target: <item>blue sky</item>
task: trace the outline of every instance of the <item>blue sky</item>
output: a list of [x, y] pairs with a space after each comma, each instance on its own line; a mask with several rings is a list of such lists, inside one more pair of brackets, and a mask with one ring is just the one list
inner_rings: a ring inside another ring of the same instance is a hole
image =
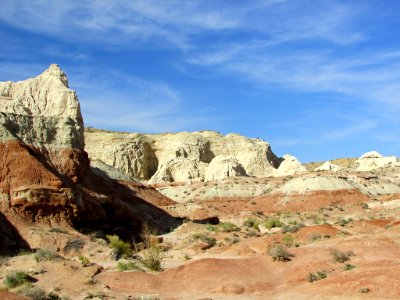
[[38, 75], [52, 63], [58, 63], [68, 76], [71, 88], [77, 91], [86, 125], [107, 129], [151, 133], [174, 131], [217, 130], [224, 134], [234, 132], [268, 141], [277, 155], [292, 154], [304, 162], [331, 159], [339, 157], [357, 157], [370, 150], [376, 150], [385, 155], [400, 155], [400, 1], [371, 1], [241, 0], [165, 1], [158, 0], [130, 1], [118, 0], [68, 1], [2, 0], [0, 12], [0, 80], [20, 80]]

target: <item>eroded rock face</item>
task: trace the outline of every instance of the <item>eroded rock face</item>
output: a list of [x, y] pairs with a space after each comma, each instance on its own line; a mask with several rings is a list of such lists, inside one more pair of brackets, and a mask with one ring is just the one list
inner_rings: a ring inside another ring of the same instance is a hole
[[364, 154], [355, 162], [356, 167], [356, 171], [369, 171], [377, 169], [382, 167], [391, 165], [393, 166], [396, 164], [397, 160], [395, 156], [383, 157], [382, 155], [375, 151], [371, 151]]
[[[89, 160], [84, 148], [83, 123], [78, 100], [75, 92], [69, 89], [66, 74], [56, 65], [51, 65], [49, 69], [37, 77], [19, 82], [0, 82], [0, 212], [11, 228], [15, 228], [21, 235], [21, 240], [26, 241], [30, 246], [39, 247], [28, 229], [38, 224], [50, 226], [60, 225], [70, 227], [93, 228], [116, 233], [127, 238], [139, 235], [142, 224], [147, 223], [159, 231], [175, 225], [176, 220], [157, 206], [172, 205], [174, 202], [150, 188], [134, 182], [117, 181], [109, 177], [115, 173], [111, 167], [106, 173], [94, 168], [94, 173], [89, 167]], [[10, 242], [10, 235], [3, 235], [3, 228], [0, 233], [4, 242], [3, 248], [15, 247]]]
[[35, 148], [47, 161], [61, 173], [66, 175], [76, 182], [88, 167], [88, 160], [84, 150], [84, 126], [76, 93], [68, 88], [68, 81], [66, 75], [57, 65], [53, 64], [38, 77], [18, 82], [0, 82], [0, 142], [18, 141]]
[[236, 158], [229, 156], [220, 155], [214, 158], [208, 166], [205, 172], [205, 181], [222, 180], [228, 178], [242, 176], [247, 176], [245, 169], [241, 166]]
[[[228, 156], [234, 158], [244, 171], [236, 174], [246, 174], [250, 176], [261, 177], [271, 176], [278, 165], [278, 159], [273, 153], [269, 144], [259, 139], [252, 139], [236, 134], [229, 134], [225, 136], [213, 131], [187, 132], [148, 135], [144, 134], [134, 134], [102, 131], [94, 129], [90, 129], [85, 132], [87, 150], [91, 159], [100, 160], [130, 176], [149, 181], [151, 183], [160, 183], [176, 181], [201, 180], [205, 178], [207, 169], [215, 157], [222, 156]], [[224, 174], [220, 178], [227, 178]]]

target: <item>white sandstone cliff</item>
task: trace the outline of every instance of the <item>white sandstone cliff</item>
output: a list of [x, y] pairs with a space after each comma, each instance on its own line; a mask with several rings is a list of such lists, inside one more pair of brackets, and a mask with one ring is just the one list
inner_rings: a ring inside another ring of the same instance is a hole
[[369, 171], [377, 169], [382, 167], [391, 165], [393, 166], [396, 164], [397, 160], [395, 156], [383, 157], [382, 155], [375, 151], [371, 151], [362, 155], [355, 163], [356, 167], [356, 171]]

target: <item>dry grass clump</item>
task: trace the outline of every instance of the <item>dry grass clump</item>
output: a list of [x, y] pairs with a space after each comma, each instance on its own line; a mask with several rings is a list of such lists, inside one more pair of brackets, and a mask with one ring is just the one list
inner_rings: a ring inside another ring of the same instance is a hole
[[334, 261], [338, 262], [343, 263], [349, 260], [350, 260], [351, 256], [353, 256], [355, 255], [353, 251], [345, 251], [347, 252], [340, 251], [337, 249], [331, 249], [330, 253], [333, 258]]
[[276, 244], [278, 245], [273, 245], [273, 246], [269, 248], [268, 253], [272, 258], [275, 261], [279, 261], [284, 262], [291, 261], [291, 257], [294, 256], [288, 252], [285, 246], [284, 246], [280, 244]]

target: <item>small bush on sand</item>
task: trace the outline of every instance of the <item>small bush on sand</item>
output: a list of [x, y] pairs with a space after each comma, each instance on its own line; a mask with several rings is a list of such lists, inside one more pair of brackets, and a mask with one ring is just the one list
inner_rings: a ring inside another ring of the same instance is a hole
[[290, 254], [283, 245], [277, 244], [279, 245], [273, 245], [273, 246], [269, 248], [268, 253], [272, 258], [275, 261], [279, 261], [286, 262], [291, 260], [291, 258], [289, 257], [294, 256]]
[[330, 255], [331, 254], [332, 256], [334, 261], [338, 262], [343, 263], [349, 260], [351, 256], [354, 256], [354, 253], [351, 251], [345, 251], [347, 252], [340, 251], [336, 249], [331, 249]]
[[255, 228], [253, 229], [259, 230], [259, 224], [260, 224], [259, 220], [253, 217], [251, 217], [247, 218], [244, 222], [243, 225], [250, 228]]
[[216, 244], [216, 239], [212, 237], [211, 237], [206, 233], [197, 233], [192, 235], [192, 240], [195, 241], [199, 240], [206, 243], [211, 247], [215, 246]]
[[275, 228], [280, 227], [284, 225], [285, 224], [278, 219], [274, 218], [268, 218], [263, 222], [263, 226], [267, 229]]
[[156, 237], [156, 233], [151, 231], [148, 226], [144, 226], [141, 236], [145, 246], [145, 248], [140, 254], [137, 259], [141, 265], [148, 269], [152, 271], [161, 271], [163, 268], [162, 264], [164, 257], [163, 249], [160, 244], [160, 240]]
[[315, 273], [310, 273], [307, 275], [307, 279], [310, 283], [311, 282], [317, 281], [323, 279], [327, 277], [327, 275], [325, 271], [319, 271]]
[[43, 289], [30, 285], [26, 285], [19, 290], [18, 293], [19, 294], [23, 295], [32, 300], [47, 300], [50, 298], [48, 297], [47, 297], [46, 293]]
[[3, 282], [3, 283], [7, 288], [11, 289], [29, 282], [29, 275], [25, 272], [19, 271], [17, 272], [13, 272], [7, 275], [6, 276]]
[[38, 249], [35, 254], [34, 256], [34, 260], [35, 258], [36, 262], [45, 261], [52, 261], [53, 259], [57, 258], [57, 254], [53, 251], [48, 249]]
[[118, 262], [117, 266], [117, 270], [121, 272], [133, 270], [142, 270], [140, 266], [139, 266], [134, 262], [130, 261], [126, 263], [122, 262]]
[[130, 244], [122, 240], [116, 235], [106, 235], [107, 238], [113, 251], [113, 255], [116, 260], [117, 260], [122, 257], [127, 258], [131, 256], [132, 254], [132, 249]]

